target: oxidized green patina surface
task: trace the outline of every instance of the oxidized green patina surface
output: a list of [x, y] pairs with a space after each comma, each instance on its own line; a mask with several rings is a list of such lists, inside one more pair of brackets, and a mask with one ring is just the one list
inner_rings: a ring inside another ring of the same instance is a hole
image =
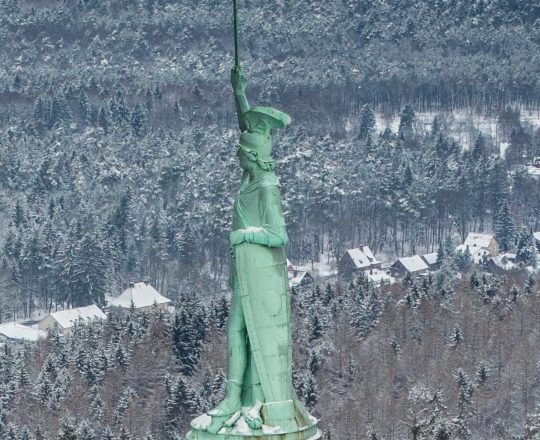
[[292, 384], [292, 349], [290, 295], [284, 247], [288, 238], [281, 206], [279, 182], [274, 172], [275, 164], [272, 155], [272, 130], [285, 127], [292, 120], [284, 113], [269, 107], [250, 107], [246, 94], [247, 80], [239, 63], [236, 24], [236, 5], [235, 1], [235, 30], [236, 64], [231, 73], [231, 78], [241, 133], [237, 154], [243, 173], [241, 184], [234, 206], [232, 231], [228, 237], [232, 251], [230, 283], [233, 295], [228, 327], [228, 351], [227, 390], [225, 398], [217, 407], [192, 421], [188, 440], [201, 440], [255, 437], [271, 440], [314, 440], [321, 437], [314, 418], [310, 416], [297, 397]]

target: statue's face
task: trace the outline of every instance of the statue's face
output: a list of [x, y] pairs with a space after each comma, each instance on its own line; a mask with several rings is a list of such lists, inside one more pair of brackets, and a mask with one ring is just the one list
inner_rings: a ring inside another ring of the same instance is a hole
[[244, 151], [240, 148], [238, 148], [237, 153], [237, 157], [239, 158], [239, 162], [240, 166], [243, 170], [249, 170], [252, 166], [253, 163]]
[[265, 135], [271, 132], [271, 128], [267, 125], [263, 119], [257, 119], [259, 120], [252, 121], [248, 123], [248, 130], [250, 133], [259, 134]]

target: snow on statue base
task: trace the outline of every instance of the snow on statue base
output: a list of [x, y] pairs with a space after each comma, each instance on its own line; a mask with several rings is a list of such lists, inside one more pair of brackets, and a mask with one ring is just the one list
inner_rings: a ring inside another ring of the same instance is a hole
[[312, 419], [310, 426], [297, 427], [296, 429], [283, 430], [281, 427], [273, 427], [264, 425], [259, 429], [251, 429], [240, 412], [232, 417], [227, 427], [222, 427], [215, 435], [208, 430], [212, 424], [212, 418], [205, 414], [195, 419], [191, 422], [191, 430], [187, 435], [187, 440], [221, 440], [246, 439], [253, 438], [269, 440], [316, 440], [321, 438], [321, 433], [316, 424], [316, 419]]
[[187, 440], [246, 440], [250, 439], [265, 440], [319, 440], [321, 437], [321, 431], [316, 427], [317, 420], [310, 417], [310, 425], [301, 427], [297, 425], [296, 429], [282, 430], [281, 427], [272, 427], [264, 425], [259, 429], [251, 429], [240, 412], [233, 416], [230, 426], [221, 428], [218, 433], [214, 434], [208, 431], [212, 424], [212, 417], [205, 414], [195, 419], [191, 422], [191, 426], [192, 430], [187, 434]]

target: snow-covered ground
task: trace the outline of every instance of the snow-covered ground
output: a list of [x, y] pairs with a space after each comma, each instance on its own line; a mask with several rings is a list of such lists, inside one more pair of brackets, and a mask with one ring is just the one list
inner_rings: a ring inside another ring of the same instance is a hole
[[335, 258], [329, 257], [329, 254], [321, 254], [320, 257], [319, 262], [310, 263], [306, 263], [298, 265], [299, 266], [294, 265], [296, 270], [309, 272], [314, 278], [329, 277], [337, 275], [337, 264]]
[[390, 275], [385, 271], [376, 269], [374, 269], [371, 271], [366, 272], [368, 278], [376, 284], [379, 285], [391, 284], [395, 284], [396, 281], [395, 278]]
[[527, 169], [529, 174], [534, 177], [540, 179], [540, 168], [532, 167], [534, 166], [529, 166]]
[[[453, 137], [457, 140], [466, 148], [470, 147], [474, 144], [478, 131], [490, 137], [495, 143], [499, 144], [500, 150], [503, 156], [509, 144], [502, 137], [497, 115], [486, 115], [473, 112], [469, 110], [457, 110], [453, 112], [416, 112], [417, 127], [427, 131], [431, 130], [434, 117], [438, 116], [442, 123], [446, 123]], [[376, 113], [376, 129], [380, 132], [389, 127], [392, 131], [397, 131], [399, 127], [400, 116], [396, 114], [390, 117], [385, 116], [380, 113]], [[540, 128], [540, 111], [525, 110], [521, 109], [521, 121], [523, 125], [529, 125], [535, 128]]]

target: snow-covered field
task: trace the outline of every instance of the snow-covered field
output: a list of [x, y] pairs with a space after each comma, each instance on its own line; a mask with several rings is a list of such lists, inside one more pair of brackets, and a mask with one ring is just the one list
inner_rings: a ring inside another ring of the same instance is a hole
[[295, 269], [299, 271], [305, 271], [309, 272], [316, 277], [329, 277], [337, 275], [337, 264], [335, 258], [331, 257], [327, 254], [321, 254], [320, 257], [319, 262], [301, 264], [297, 266], [295, 264]]
[[[435, 116], [437, 116], [441, 122], [449, 128], [452, 136], [462, 144], [465, 148], [469, 148], [474, 142], [478, 133], [480, 132], [489, 137], [499, 144], [502, 156], [509, 145], [503, 137], [499, 125], [497, 115], [489, 115], [481, 114], [468, 110], [458, 110], [451, 112], [416, 112], [417, 127], [426, 131], [430, 130]], [[400, 116], [396, 114], [390, 117], [385, 116], [381, 113], [376, 113], [376, 127], [378, 131], [384, 131], [387, 127], [393, 131], [397, 131], [399, 127]], [[521, 110], [521, 120], [523, 125], [528, 125], [536, 128], [540, 128], [540, 111], [525, 110]]]

